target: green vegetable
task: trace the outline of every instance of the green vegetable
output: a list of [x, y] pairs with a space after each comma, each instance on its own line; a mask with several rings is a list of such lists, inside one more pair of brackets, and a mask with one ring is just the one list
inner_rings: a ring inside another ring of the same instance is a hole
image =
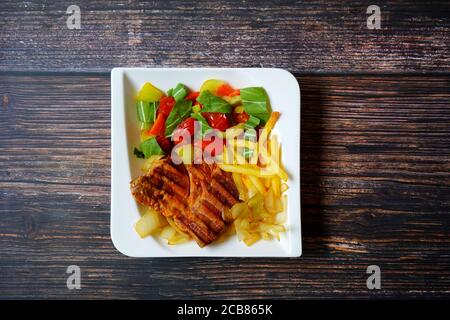
[[175, 88], [171, 89], [168, 91], [168, 95], [173, 97], [177, 102], [183, 100], [186, 96], [188, 92], [186, 88], [183, 84], [179, 83], [178, 83]]
[[140, 130], [146, 131], [150, 129], [152, 125], [152, 123], [150, 123], [140, 122]]
[[153, 136], [146, 140], [141, 143], [140, 147], [145, 158], [148, 158], [153, 155], [163, 155], [164, 153], [157, 141], [155, 137]]
[[201, 132], [202, 136], [209, 130], [213, 128], [211, 127], [210, 127], [207, 121], [201, 114], [202, 113], [193, 113], [192, 112], [191, 117], [195, 119], [200, 123], [201, 127]]
[[203, 105], [203, 110], [202, 108], [201, 112], [211, 112], [230, 113], [231, 111], [231, 106], [229, 103], [222, 99], [213, 95], [211, 92], [207, 91], [203, 91], [196, 100]]
[[172, 96], [173, 88], [172, 88], [167, 91], [167, 96]]
[[166, 136], [170, 136], [174, 130], [183, 120], [187, 118], [192, 111], [192, 101], [184, 100], [176, 102], [166, 121], [166, 129], [165, 134]]
[[138, 118], [140, 122], [145, 123], [152, 123], [155, 121], [156, 117], [157, 110], [159, 103], [160, 102], [152, 102], [138, 101], [137, 104], [137, 108]]
[[269, 100], [266, 91], [261, 87], [250, 87], [248, 88], [240, 89], [240, 93], [245, 112], [248, 114], [258, 118], [264, 123], [269, 119], [271, 111]]
[[136, 157], [139, 158], [145, 158], [145, 156], [143, 152], [135, 147], [133, 152]]
[[249, 115], [249, 118], [244, 125], [244, 128], [247, 129], [252, 129], [259, 125], [260, 121], [260, 119], [252, 115]]
[[240, 95], [236, 95], [238, 96], [227, 97], [229, 96], [224, 96], [223, 99], [228, 102], [231, 106], [237, 106], [241, 104], [242, 104], [242, 100]]
[[199, 113], [201, 111], [201, 107], [198, 103], [197, 105], [195, 105], [192, 107], [192, 111], [195, 113]]

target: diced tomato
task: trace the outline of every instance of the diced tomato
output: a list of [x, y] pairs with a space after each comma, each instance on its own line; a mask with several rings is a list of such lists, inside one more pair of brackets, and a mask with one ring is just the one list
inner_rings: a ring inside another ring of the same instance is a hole
[[216, 95], [219, 96], [229, 96], [234, 90], [230, 85], [226, 83], [219, 86], [216, 91]]
[[165, 131], [165, 123], [166, 117], [163, 113], [159, 113], [152, 127], [147, 133], [150, 135], [154, 135], [158, 136], [160, 135], [164, 135]]
[[235, 122], [240, 123], [244, 123], [248, 121], [249, 117], [249, 116], [245, 111], [241, 113], [233, 113], [233, 115]]
[[233, 91], [227, 96], [230, 96], [231, 97], [240, 95], [240, 89], [238, 89]]
[[222, 131], [224, 131], [229, 128], [230, 124], [229, 123], [228, 117], [224, 113], [216, 112], [204, 112], [206, 113], [202, 113], [202, 114], [205, 118], [210, 126], [215, 129]]
[[163, 150], [164, 152], [169, 153], [171, 149], [172, 146], [170, 141], [167, 137], [163, 136], [158, 136], [157, 135], [156, 140], [160, 146]]
[[[194, 135], [194, 127], [195, 119], [193, 118], [187, 118], [179, 124], [175, 130], [180, 130], [188, 132], [191, 137]], [[182, 135], [178, 136], [174, 142], [175, 142], [175, 144], [181, 143], [183, 141], [183, 137], [181, 136]]]
[[195, 119], [193, 118], [187, 118], [179, 124], [177, 128], [180, 129], [186, 129], [192, 137], [194, 134], [194, 129]]
[[199, 95], [201, 93], [199, 92], [191, 92], [184, 98], [187, 100], [195, 101]]
[[163, 114], [165, 118], [167, 118], [176, 102], [174, 98], [172, 97], [162, 97], [160, 100], [158, 111], [159, 114]]

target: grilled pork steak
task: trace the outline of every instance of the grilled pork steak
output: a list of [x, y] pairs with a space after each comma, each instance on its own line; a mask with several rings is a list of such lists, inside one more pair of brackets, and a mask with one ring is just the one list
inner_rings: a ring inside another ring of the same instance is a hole
[[202, 247], [214, 241], [224, 229], [229, 220], [229, 209], [239, 201], [239, 195], [230, 173], [222, 171], [216, 164], [210, 164], [175, 165], [168, 157], [157, 161], [145, 175], [139, 177], [131, 182], [131, 192], [137, 201], [152, 208], [167, 217], [171, 217], [180, 230], [188, 234]]

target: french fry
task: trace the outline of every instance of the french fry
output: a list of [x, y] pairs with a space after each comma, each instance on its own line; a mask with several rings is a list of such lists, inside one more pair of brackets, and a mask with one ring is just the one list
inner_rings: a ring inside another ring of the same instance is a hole
[[237, 189], [238, 190], [240, 199], [244, 201], [248, 200], [248, 191], [242, 180], [242, 178], [240, 174], [233, 172], [232, 175], [234, 181]]
[[272, 236], [269, 234], [265, 232], [261, 232], [260, 234], [261, 234], [262, 239], [268, 241], [272, 239]]
[[251, 208], [257, 207], [256, 206], [264, 201], [264, 197], [263, 196], [261, 193], [257, 193], [250, 199], [249, 200], [247, 204]]
[[240, 219], [236, 219], [234, 223], [235, 229], [239, 240], [242, 241], [247, 237], [249, 236], [249, 232], [247, 231], [249, 223], [248, 222], [248, 221]]
[[235, 158], [236, 162], [235, 163], [239, 165], [247, 165], [247, 161], [246, 160], [240, 153], [241, 152], [235, 152]]
[[278, 112], [272, 112], [269, 119], [266, 123], [261, 133], [260, 137], [260, 141], [264, 144], [265, 142], [269, 136], [276, 122], [279, 118], [280, 117], [280, 113]]
[[266, 210], [261, 210], [260, 213], [261, 220], [265, 222], [272, 222], [274, 220], [273, 215], [274, 214], [272, 214]]
[[250, 224], [248, 220], [244, 219], [240, 219], [240, 223], [239, 228], [242, 230], [248, 231], [246, 230], [249, 228]]
[[247, 237], [244, 239], [244, 243], [248, 246], [250, 246], [257, 242], [262, 237], [257, 233], [253, 234], [251, 234]]
[[287, 209], [288, 202], [287, 199], [287, 195], [285, 195], [282, 197], [283, 211], [286, 211]]
[[248, 209], [248, 207], [247, 203], [243, 202], [241, 203], [236, 203], [231, 209], [232, 218], [235, 220], [235, 219], [239, 218], [241, 214], [245, 213]]
[[268, 149], [270, 157], [278, 162], [279, 162], [280, 150], [279, 151], [280, 146], [276, 135], [274, 135], [270, 137], [269, 142], [269, 147]]
[[219, 164], [219, 166], [223, 171], [239, 173], [245, 175], [252, 175], [260, 177], [262, 174], [261, 169], [255, 166], [245, 165], [237, 165], [223, 164]]
[[281, 225], [285, 223], [287, 219], [287, 215], [286, 212], [280, 212], [278, 213], [277, 214], [275, 220], [275, 224]]
[[275, 213], [278, 213], [284, 211], [284, 209], [283, 202], [281, 197], [277, 197], [276, 196], [274, 205]]
[[267, 164], [265, 168], [260, 172], [260, 176], [267, 176], [278, 175], [282, 180], [286, 181], [288, 180], [288, 176], [285, 170], [275, 161], [270, 157], [266, 149], [262, 148], [260, 153], [261, 159], [262, 157], [263, 162]]
[[272, 189], [270, 189], [267, 193], [264, 199], [264, 205], [266, 209], [267, 210], [271, 213], [275, 213], [276, 211], [275, 202], [275, 198]]
[[264, 186], [261, 182], [259, 178], [254, 176], [249, 175], [248, 178], [253, 185], [259, 193], [264, 194], [265, 194], [266, 190]]
[[227, 229], [223, 232], [221, 234], [215, 241], [215, 243], [222, 243], [228, 239], [230, 237], [235, 234], [236, 234], [236, 230], [235, 229], [234, 224], [230, 224]]
[[176, 245], [188, 242], [189, 240], [190, 242], [190, 238], [185, 236], [178, 233], [176, 233], [173, 237], [168, 240], [168, 244], [171, 245]]
[[280, 177], [278, 176], [276, 176], [270, 179], [271, 185], [271, 189], [273, 192], [275, 197], [280, 197], [281, 195], [281, 184]]
[[258, 191], [251, 182], [248, 177], [250, 176], [248, 176], [242, 175], [242, 179], [243, 183], [247, 189], [248, 191], [248, 198], [250, 198], [254, 196], [254, 195], [258, 193]]

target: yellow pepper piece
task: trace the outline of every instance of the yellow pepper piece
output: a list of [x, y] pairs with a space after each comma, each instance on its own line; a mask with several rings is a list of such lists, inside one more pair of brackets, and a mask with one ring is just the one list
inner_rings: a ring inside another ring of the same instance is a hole
[[206, 91], [210, 91], [212, 94], [216, 94], [217, 89], [222, 85], [226, 83], [225, 82], [221, 80], [214, 79], [210, 79], [208, 80], [207, 80], [202, 84], [200, 88], [200, 92]]
[[142, 87], [137, 97], [137, 100], [148, 102], [153, 102], [158, 101], [164, 96], [165, 96], [164, 92], [163, 92], [154, 86], [149, 82], [146, 82]]

